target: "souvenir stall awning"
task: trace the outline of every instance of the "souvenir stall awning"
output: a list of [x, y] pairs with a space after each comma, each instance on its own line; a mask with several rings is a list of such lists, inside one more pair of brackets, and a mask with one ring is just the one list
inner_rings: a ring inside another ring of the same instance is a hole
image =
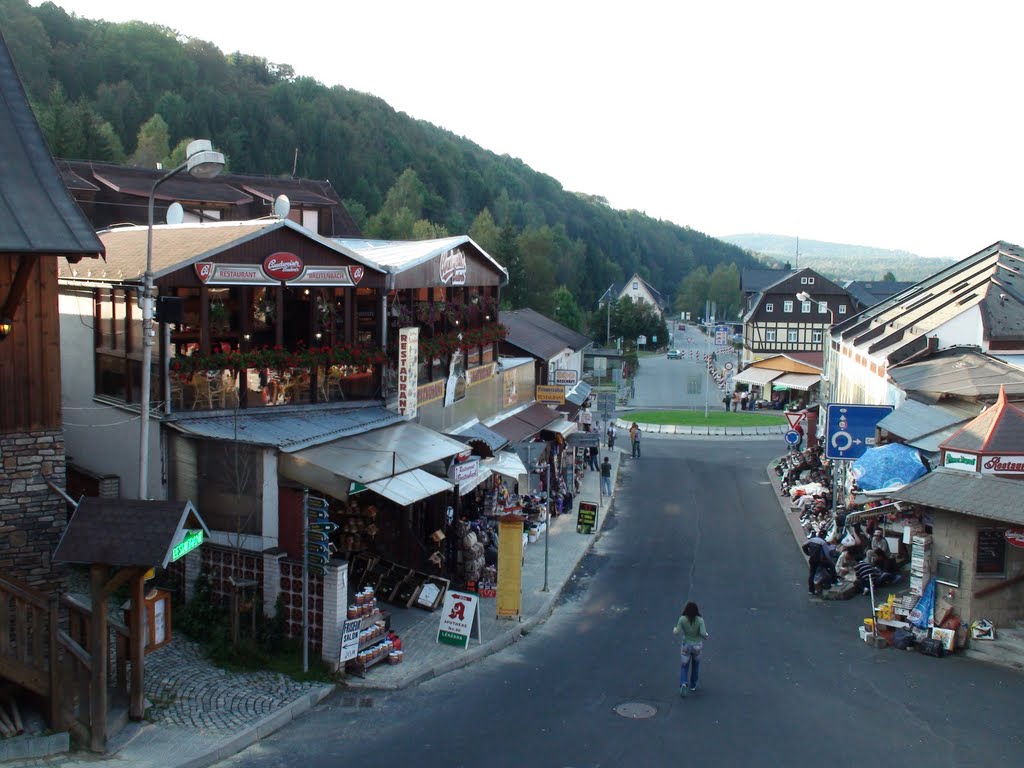
[[521, 476], [528, 474], [525, 465], [519, 456], [515, 453], [511, 451], [499, 451], [494, 457], [483, 461], [483, 464], [489, 468], [492, 472], [497, 473], [514, 480], [518, 481]]
[[564, 437], [568, 437], [571, 434], [577, 431], [577, 424], [564, 418], [560, 418], [545, 428], [545, 431], [557, 432]]
[[893, 502], [868, 509], [852, 512], [843, 519], [846, 524], [851, 524], [901, 511], [904, 509], [904, 505], [898, 502]]
[[467, 444], [478, 441], [484, 444], [492, 453], [497, 451], [508, 444], [509, 439], [477, 421], [447, 433], [452, 437]]
[[562, 416], [560, 413], [540, 403], [534, 403], [529, 407], [489, 426], [492, 430], [505, 437], [509, 442], [514, 443], [520, 442], [534, 435]]
[[445, 491], [453, 490], [452, 484], [447, 481], [419, 469], [410, 470], [385, 479], [365, 484], [368, 489], [393, 501], [400, 505], [405, 506]]
[[784, 387], [797, 390], [806, 391], [820, 383], [821, 379], [820, 375], [814, 374], [786, 373], [772, 380], [772, 388], [780, 388]]
[[749, 367], [734, 376], [734, 382], [759, 386], [763, 386], [783, 375], [783, 371], [757, 367]]
[[285, 478], [329, 494], [341, 500], [347, 499], [351, 481], [366, 484], [394, 476], [455, 455], [466, 450], [464, 444], [414, 423], [405, 422], [396, 425], [282, 455], [279, 460], [279, 473]]
[[916, 481], [888, 494], [892, 498], [920, 505], [1018, 525], [1024, 524], [1024, 510], [1020, 503], [1022, 481], [955, 470], [939, 467]]
[[482, 483], [492, 476], [492, 469], [481, 465], [473, 479], [458, 484], [460, 496], [464, 496], [477, 488]]

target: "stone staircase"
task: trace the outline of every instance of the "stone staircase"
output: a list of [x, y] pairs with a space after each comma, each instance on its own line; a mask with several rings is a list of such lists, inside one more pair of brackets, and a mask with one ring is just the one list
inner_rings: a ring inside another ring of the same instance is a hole
[[1018, 671], [1024, 671], [1024, 621], [1018, 621], [1015, 625], [1004, 627], [996, 627], [995, 640], [990, 641], [971, 639], [964, 655], [970, 658], [984, 661]]

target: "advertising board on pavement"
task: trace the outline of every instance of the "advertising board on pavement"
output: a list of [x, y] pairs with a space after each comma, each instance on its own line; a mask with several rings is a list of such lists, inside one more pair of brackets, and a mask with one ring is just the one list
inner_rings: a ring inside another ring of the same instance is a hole
[[478, 642], [482, 642], [479, 620], [477, 613], [478, 596], [463, 592], [448, 591], [445, 596], [437, 638], [437, 642], [467, 649], [475, 625], [477, 632]]

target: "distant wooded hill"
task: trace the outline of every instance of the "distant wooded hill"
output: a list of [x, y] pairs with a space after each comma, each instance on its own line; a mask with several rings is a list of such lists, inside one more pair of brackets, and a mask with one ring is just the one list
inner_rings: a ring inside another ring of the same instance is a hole
[[917, 282], [954, 263], [954, 260], [926, 258], [904, 251], [810, 240], [789, 236], [765, 234], [739, 234], [727, 236], [722, 239], [749, 251], [773, 266], [781, 266], [788, 262], [794, 267], [810, 267], [825, 276], [837, 281], [856, 280], [881, 280], [888, 273], [892, 273], [896, 281]]
[[[71, 16], [51, 2], [33, 8], [24, 0], [0, 0], [0, 26], [55, 157], [148, 165], [180, 161], [184, 140], [208, 137], [227, 157], [231, 170], [243, 173], [329, 179], [367, 236], [400, 239], [426, 238], [467, 232], [511, 271], [506, 296], [514, 307], [529, 306], [576, 327], [607, 287], [637, 272], [669, 298], [684, 277], [699, 267], [754, 266], [757, 261], [741, 249], [693, 230], [634, 211], [614, 210], [602, 197], [566, 191], [556, 179], [535, 171], [516, 158], [487, 151], [469, 140], [397, 111], [375, 96], [325, 84], [294, 72], [292, 67], [240, 52], [226, 55], [209, 42], [179, 37], [173, 30], [140, 23], [116, 24]], [[266, 23], [241, 14], [238, 23]]]

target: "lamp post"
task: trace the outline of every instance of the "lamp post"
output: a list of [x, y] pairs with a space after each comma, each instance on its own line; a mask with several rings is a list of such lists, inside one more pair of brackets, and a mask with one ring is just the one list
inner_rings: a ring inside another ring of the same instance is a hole
[[142, 299], [143, 325], [142, 373], [141, 388], [139, 490], [139, 499], [148, 499], [149, 424], [151, 381], [152, 347], [154, 342], [153, 319], [153, 278], [152, 265], [155, 197], [158, 186], [183, 171], [199, 179], [210, 179], [218, 175], [225, 164], [224, 154], [213, 150], [210, 140], [197, 140], [190, 143], [186, 150], [186, 161], [157, 179], [153, 184], [148, 197], [147, 223], [146, 269], [144, 274]]

